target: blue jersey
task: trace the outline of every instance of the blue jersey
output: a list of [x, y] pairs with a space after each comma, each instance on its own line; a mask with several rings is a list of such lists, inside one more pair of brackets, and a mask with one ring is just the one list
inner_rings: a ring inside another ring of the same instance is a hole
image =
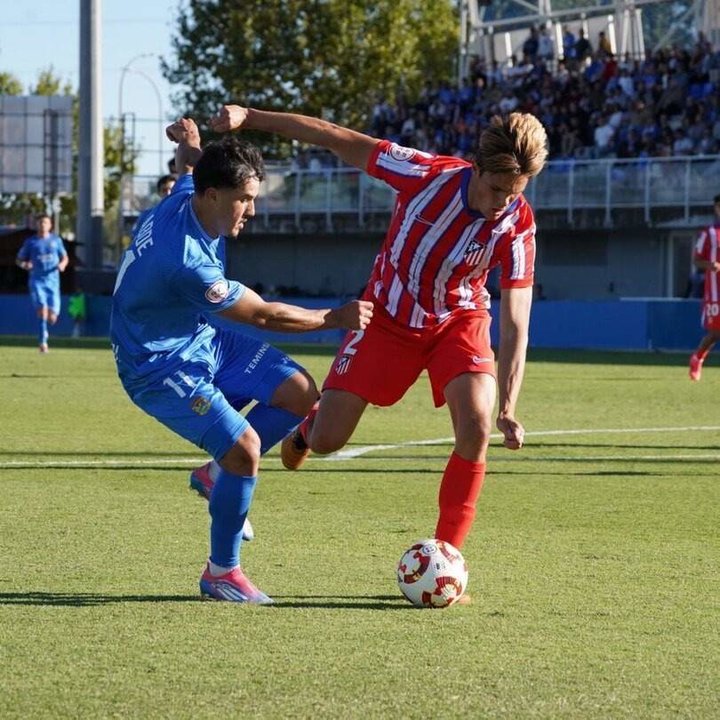
[[59, 276], [58, 265], [61, 259], [67, 255], [61, 238], [54, 234], [50, 234], [46, 237], [33, 236], [25, 240], [17, 256], [18, 260], [31, 262], [30, 281], [52, 281], [59, 282]]
[[120, 377], [128, 392], [169, 373], [193, 356], [204, 357], [216, 330], [204, 319], [203, 314], [218, 312], [234, 304], [246, 290], [244, 285], [226, 278], [223, 263], [218, 254], [222, 238], [208, 236], [200, 224], [192, 208], [194, 185], [191, 175], [185, 175], [176, 184], [171, 195], [166, 198], [147, 215], [122, 258], [114, 289], [110, 332]]

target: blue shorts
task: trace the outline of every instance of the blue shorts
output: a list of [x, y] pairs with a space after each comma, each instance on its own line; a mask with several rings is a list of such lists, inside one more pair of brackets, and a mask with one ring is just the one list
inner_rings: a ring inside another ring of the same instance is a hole
[[55, 279], [48, 281], [47, 279], [41, 280], [35, 280], [31, 279], [29, 283], [29, 290], [32, 302], [35, 309], [46, 307], [56, 315], [60, 314], [61, 302], [60, 289], [59, 282]]
[[174, 432], [201, 448], [218, 460], [224, 456], [250, 425], [238, 410], [253, 400], [269, 405], [275, 391], [283, 382], [302, 368], [286, 355], [268, 344], [247, 337], [236, 331], [218, 329], [211, 343], [203, 347], [191, 358], [180, 365], [173, 364], [167, 375], [130, 394], [134, 403]]

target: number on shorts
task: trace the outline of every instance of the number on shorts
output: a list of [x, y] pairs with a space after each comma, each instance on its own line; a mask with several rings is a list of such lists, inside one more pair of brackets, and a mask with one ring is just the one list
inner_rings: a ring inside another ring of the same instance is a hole
[[343, 350], [343, 354], [349, 355], [353, 355], [357, 353], [357, 350], [354, 346], [360, 342], [365, 333], [365, 330], [358, 330], [353, 332], [354, 336], [348, 343]]
[[195, 388], [195, 384], [190, 377], [181, 371], [177, 370], [174, 374], [177, 378], [167, 377], [163, 380], [163, 385], [171, 388], [182, 398], [186, 397], [187, 393], [181, 385], [181, 383], [191, 388]]

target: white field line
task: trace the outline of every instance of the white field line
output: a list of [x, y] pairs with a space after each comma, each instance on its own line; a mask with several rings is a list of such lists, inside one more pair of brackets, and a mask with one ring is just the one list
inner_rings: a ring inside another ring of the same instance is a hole
[[[0, 461], [0, 469], [66, 468], [81, 467], [133, 467], [186, 465], [191, 468], [208, 461], [206, 456], [193, 458], [189, 457], [159, 457], [151, 459], [128, 458], [124, 459], [76, 460], [38, 460]], [[513, 453], [502, 457], [494, 457], [492, 462], [505, 461], [543, 461], [547, 462], [622, 461], [681, 460], [720, 460], [720, 454], [681, 454], [677, 455], [663, 454], [629, 456], [629, 455], [598, 456], [588, 455], [579, 457], [522, 455]], [[578, 435], [658, 433], [699, 432], [720, 431], [720, 426], [687, 426], [683, 427], [590, 429], [554, 430], [527, 432], [526, 437]], [[364, 446], [341, 451], [325, 457], [314, 457], [314, 461], [339, 461], [351, 459], [376, 451], [408, 447], [452, 444], [454, 437], [436, 439], [410, 441], [394, 444], [381, 444]], [[279, 456], [263, 458], [263, 463], [279, 461]], [[493, 434], [492, 439], [501, 439], [503, 435]]]
[[[624, 434], [701, 431], [720, 431], [720, 426], [688, 426], [686, 427], [643, 428], [588, 429], [554, 430], [526, 432], [525, 437], [603, 434]], [[450, 444], [454, 443], [454, 437], [447, 438], [417, 441], [409, 441], [393, 445], [371, 445], [343, 450], [326, 457], [327, 461], [337, 461], [357, 457], [373, 451], [415, 446]], [[490, 439], [502, 439], [502, 434], [493, 434]]]

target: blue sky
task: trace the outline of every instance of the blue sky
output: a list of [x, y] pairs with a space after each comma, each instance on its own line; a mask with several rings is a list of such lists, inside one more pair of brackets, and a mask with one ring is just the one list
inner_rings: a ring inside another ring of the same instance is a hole
[[[100, 0], [102, 24], [102, 60], [103, 118], [118, 117], [122, 78], [122, 111], [136, 113], [136, 137], [144, 149], [139, 165], [139, 173], [156, 176], [173, 152], [172, 145], [160, 135], [172, 112], [170, 101], [171, 88], [160, 72], [158, 56], [169, 56], [171, 42], [179, 0]], [[0, 23], [0, 71], [13, 73], [22, 83], [27, 93], [28, 86], [35, 83], [39, 72], [52, 65], [56, 74], [69, 81], [76, 90], [79, 83], [79, 22], [80, 0], [9, 0], [3, 3], [3, 17]]]

